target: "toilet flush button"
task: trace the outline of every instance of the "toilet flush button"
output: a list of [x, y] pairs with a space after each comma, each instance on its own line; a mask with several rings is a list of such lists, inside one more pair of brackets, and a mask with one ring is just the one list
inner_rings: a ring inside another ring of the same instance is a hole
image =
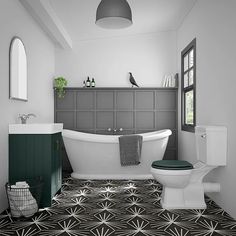
[[205, 166], [207, 165], [201, 162], [198, 162], [194, 164], [194, 169], [199, 169], [204, 167]]

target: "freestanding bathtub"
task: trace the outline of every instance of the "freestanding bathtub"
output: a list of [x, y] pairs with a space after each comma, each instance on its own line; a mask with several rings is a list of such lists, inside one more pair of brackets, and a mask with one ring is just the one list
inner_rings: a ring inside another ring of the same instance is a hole
[[150, 174], [151, 163], [155, 160], [162, 160], [168, 141], [168, 139], [172, 132], [168, 129], [157, 131], [139, 134], [143, 136], [143, 141], [141, 157], [141, 162], [139, 165], [131, 166], [120, 166], [119, 142], [118, 135], [102, 135], [85, 133], [64, 129], [62, 133], [63, 138], [67, 154], [73, 169], [72, 177], [83, 179], [138, 179], [153, 178]]

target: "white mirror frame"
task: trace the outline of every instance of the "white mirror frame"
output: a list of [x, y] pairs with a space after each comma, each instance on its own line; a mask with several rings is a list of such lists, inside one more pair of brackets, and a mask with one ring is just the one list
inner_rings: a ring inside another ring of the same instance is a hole
[[9, 76], [10, 74], [9, 83], [9, 98], [12, 99], [24, 101], [28, 101], [27, 82], [27, 59], [26, 54], [25, 47], [22, 41], [19, 37], [14, 37], [11, 41], [10, 45], [9, 58]]

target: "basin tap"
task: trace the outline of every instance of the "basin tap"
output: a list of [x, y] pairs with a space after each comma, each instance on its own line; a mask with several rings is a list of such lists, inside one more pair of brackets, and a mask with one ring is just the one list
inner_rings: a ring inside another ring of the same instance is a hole
[[31, 117], [29, 116], [36, 117], [36, 115], [32, 113], [28, 113], [30, 114], [24, 114], [20, 115], [19, 113], [19, 119], [21, 119], [21, 123], [24, 124], [26, 124], [27, 119], [28, 119]]

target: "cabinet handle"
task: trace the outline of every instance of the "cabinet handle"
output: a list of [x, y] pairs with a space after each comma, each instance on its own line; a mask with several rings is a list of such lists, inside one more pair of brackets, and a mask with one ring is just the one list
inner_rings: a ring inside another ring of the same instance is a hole
[[115, 129], [112, 131], [117, 132], [117, 130]]
[[108, 128], [108, 132], [111, 132], [112, 129], [110, 128]]
[[119, 131], [123, 131], [123, 128], [120, 128]]

